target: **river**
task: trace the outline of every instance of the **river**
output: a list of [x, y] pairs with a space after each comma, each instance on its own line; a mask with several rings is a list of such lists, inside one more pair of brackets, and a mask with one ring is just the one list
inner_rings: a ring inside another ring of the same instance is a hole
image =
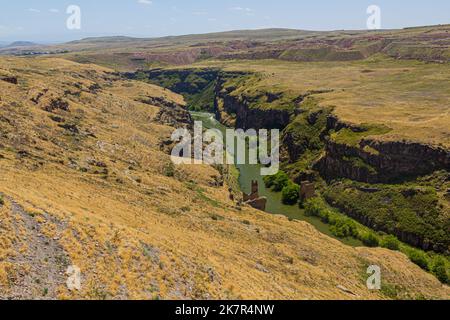
[[[281, 192], [273, 192], [265, 187], [263, 177], [260, 173], [260, 165], [236, 165], [236, 166], [240, 173], [239, 182], [242, 192], [251, 193], [251, 182], [255, 180], [259, 182], [259, 195], [267, 198], [266, 212], [270, 214], [280, 214], [294, 220], [306, 221], [315, 227], [319, 231], [344, 243], [351, 246], [361, 246], [362, 244], [359, 240], [352, 238], [343, 239], [335, 237], [330, 230], [330, 226], [322, 222], [319, 218], [307, 216], [305, 215], [303, 210], [297, 205], [290, 206], [282, 204], [282, 199]], [[226, 127], [216, 120], [214, 115], [210, 113], [191, 112], [192, 116], [195, 121], [202, 121], [204, 129], [209, 129], [213, 128], [218, 129], [225, 134]]]

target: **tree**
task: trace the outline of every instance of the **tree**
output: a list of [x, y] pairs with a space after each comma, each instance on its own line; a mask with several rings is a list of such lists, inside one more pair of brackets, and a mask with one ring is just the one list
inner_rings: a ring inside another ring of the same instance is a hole
[[279, 171], [276, 175], [274, 180], [273, 183], [273, 191], [278, 192], [282, 191], [284, 187], [288, 185], [289, 181], [289, 178], [287, 174], [281, 171]]
[[365, 245], [369, 247], [378, 247], [379, 245], [379, 241], [378, 237], [373, 234], [374, 233], [368, 232], [370, 233], [363, 234], [361, 238], [361, 240], [363, 243]]
[[391, 250], [398, 251], [400, 246], [400, 242], [399, 241], [395, 236], [390, 235], [386, 237], [381, 241], [381, 246], [384, 248], [390, 249]]
[[266, 187], [268, 188], [272, 188], [274, 184], [275, 178], [276, 180], [276, 175], [272, 175], [270, 176], [265, 176], [263, 179], [264, 182]]
[[282, 189], [282, 202], [285, 204], [289, 205], [293, 205], [297, 203], [299, 199], [300, 187], [299, 185], [294, 183], [290, 182]]
[[430, 269], [429, 265], [428, 260], [425, 254], [421, 252], [416, 250], [412, 250], [409, 254], [409, 258], [412, 262], [416, 264], [423, 269], [427, 271], [431, 270]]
[[446, 268], [446, 263], [444, 259], [439, 257], [434, 260], [432, 268], [432, 272], [442, 283], [447, 284], [449, 283], [449, 277]]

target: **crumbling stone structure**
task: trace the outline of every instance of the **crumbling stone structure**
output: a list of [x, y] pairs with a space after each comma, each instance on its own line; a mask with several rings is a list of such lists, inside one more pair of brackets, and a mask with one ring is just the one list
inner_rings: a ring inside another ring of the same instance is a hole
[[302, 183], [301, 181], [300, 196], [301, 201], [305, 201], [307, 200], [315, 197], [315, 184], [308, 181], [303, 181]]
[[258, 210], [265, 211], [267, 203], [267, 198], [265, 197], [260, 197], [259, 194], [259, 186], [257, 181], [252, 181], [251, 192], [250, 194], [243, 193], [243, 197], [244, 203], [249, 205]]

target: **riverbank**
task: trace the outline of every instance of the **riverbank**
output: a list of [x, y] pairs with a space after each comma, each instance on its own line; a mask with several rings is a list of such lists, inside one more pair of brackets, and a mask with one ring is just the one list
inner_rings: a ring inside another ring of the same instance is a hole
[[[338, 238], [331, 232], [330, 228], [331, 226], [323, 222], [318, 218], [305, 215], [305, 211], [296, 205], [286, 205], [282, 203], [281, 194], [272, 191], [266, 187], [263, 178], [260, 174], [260, 165], [237, 165], [234, 167], [238, 170], [239, 174], [234, 176], [238, 176], [238, 185], [241, 191], [247, 193], [247, 194], [251, 192], [251, 181], [257, 181], [259, 186], [259, 196], [267, 198], [267, 204], [265, 212], [272, 214], [283, 215], [292, 220], [296, 220], [308, 222], [315, 227], [318, 231], [353, 247], [363, 246], [363, 244], [360, 240], [353, 238]], [[198, 112], [190, 112], [195, 121], [202, 121], [204, 129], [209, 129], [213, 128], [224, 132], [228, 128], [216, 120], [214, 114]]]

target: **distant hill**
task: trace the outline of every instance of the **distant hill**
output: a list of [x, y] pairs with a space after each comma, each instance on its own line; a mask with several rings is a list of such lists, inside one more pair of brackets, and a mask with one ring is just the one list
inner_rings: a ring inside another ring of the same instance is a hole
[[23, 41], [15, 41], [6, 46], [8, 48], [25, 47], [36, 46], [39, 44], [33, 43], [35, 42]]

